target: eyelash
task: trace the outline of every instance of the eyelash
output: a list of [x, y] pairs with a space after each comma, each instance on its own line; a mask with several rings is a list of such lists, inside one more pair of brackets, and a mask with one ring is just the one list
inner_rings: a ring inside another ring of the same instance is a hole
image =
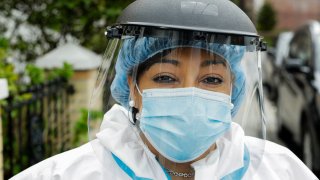
[[210, 85], [218, 85], [223, 83], [224, 82], [222, 78], [215, 76], [208, 76], [204, 78], [200, 81], [202, 82]]
[[[158, 83], [169, 84], [177, 82], [177, 79], [169, 75], [158, 75], [153, 78], [154, 83], [155, 82]], [[223, 83], [224, 82], [222, 78], [215, 76], [208, 76], [204, 78], [199, 82], [202, 82], [209, 85], [218, 85]]]
[[167, 83], [165, 84], [169, 83], [172, 84], [170, 83], [175, 83], [177, 80], [176, 79], [169, 75], [158, 75], [154, 77], [153, 80], [154, 82], [159, 83]]

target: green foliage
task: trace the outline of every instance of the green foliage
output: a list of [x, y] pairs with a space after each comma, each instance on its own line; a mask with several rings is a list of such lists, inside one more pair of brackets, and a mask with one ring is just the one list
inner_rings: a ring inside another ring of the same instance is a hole
[[48, 79], [54, 79], [58, 77], [61, 77], [68, 80], [69, 79], [73, 76], [74, 72], [74, 71], [71, 64], [69, 64], [65, 62], [62, 68], [56, 68], [50, 71], [48, 75]]
[[32, 64], [28, 64], [26, 68], [26, 72], [29, 77], [30, 77], [31, 83], [33, 85], [35, 85], [43, 83], [47, 80], [52, 80], [58, 78], [63, 78], [67, 80], [68, 80], [73, 76], [74, 72], [71, 64], [69, 64], [65, 62], [62, 68], [56, 68], [52, 70], [49, 71], [47, 77], [44, 70]]
[[9, 48], [9, 44], [8, 40], [2, 37], [0, 37], [0, 48], [3, 49], [8, 49]]
[[[32, 64], [28, 64], [26, 67], [26, 73], [27, 75], [30, 79], [30, 84], [27, 85], [38, 85], [43, 83], [48, 80], [52, 80], [58, 78], [63, 78], [67, 80], [69, 80], [72, 76], [74, 72], [71, 65], [67, 63], [66, 62], [62, 68], [57, 68], [51, 71], [50, 71], [47, 75], [43, 69], [39, 68]], [[9, 94], [13, 97], [15, 101], [20, 101], [24, 100], [29, 99], [31, 98], [31, 94], [25, 93], [20, 96], [18, 92], [22, 90], [28, 86], [20, 83], [18, 74], [14, 72], [14, 66], [11, 64], [7, 63], [4, 61], [0, 61], [0, 78], [5, 78], [8, 82]], [[1, 105], [5, 105], [6, 101], [1, 99], [0, 104]]]
[[239, 6], [240, 2], [240, 0], [231, 0], [232, 2]]
[[[32, 98], [30, 94], [18, 95], [18, 92], [22, 90], [22, 89], [26, 87], [26, 85], [21, 84], [20, 76], [15, 71], [15, 67], [11, 64], [5, 61], [8, 55], [9, 48], [9, 44], [8, 40], [5, 39], [0, 37], [0, 78], [5, 78], [8, 82], [9, 94], [17, 101], [23, 100]], [[71, 65], [67, 63], [66, 62], [62, 68], [58, 68], [54, 70], [47, 75], [43, 69], [39, 68], [32, 64], [28, 64], [26, 67], [26, 74], [30, 79], [30, 84], [28, 85], [37, 85], [43, 83], [47, 80], [49, 80], [61, 77], [66, 79], [67, 80], [71, 78], [73, 74], [73, 69]], [[6, 101], [1, 99], [0, 104], [1, 105], [5, 105]]]
[[274, 47], [274, 40], [272, 36], [264, 36], [264, 39], [263, 40], [267, 43], [268, 47]]
[[0, 61], [0, 78], [3, 78], [7, 79], [8, 83], [8, 87], [10, 95], [11, 94], [16, 94], [18, 91], [17, 82], [19, 77], [15, 72], [14, 74], [14, 69], [13, 65], [5, 63], [4, 61]]
[[7, 56], [7, 52], [9, 47], [9, 43], [7, 39], [0, 37], [0, 62], [3, 62], [4, 60]]
[[45, 74], [43, 69], [39, 68], [32, 64], [28, 64], [26, 67], [26, 72], [29, 77], [30, 77], [31, 83], [31, 84], [35, 84], [35, 85], [43, 83], [45, 80]]
[[230, 0], [235, 4], [246, 13], [248, 13], [246, 7], [246, 2], [245, 1], [247, 0]]
[[[105, 47], [106, 40], [104, 37], [104, 33], [106, 26], [114, 23], [116, 19], [124, 8], [135, 0], [119, 0], [115, 1], [95, 0], [71, 0], [67, 1], [63, 0], [49, 0], [43, 1], [23, 0], [1, 0], [0, 13], [16, 22], [16, 30], [23, 23], [27, 23], [40, 31], [40, 35], [36, 39], [31, 42], [26, 40], [18, 34], [18, 31], [14, 31], [13, 35], [17, 40], [16, 42], [12, 42], [11, 47], [15, 49], [18, 49], [26, 56], [21, 60], [30, 61], [34, 60], [37, 56], [45, 53], [55, 48], [60, 40], [66, 40], [69, 35], [71, 35], [79, 40], [80, 44], [99, 53], [102, 53]], [[0, 33], [6, 31], [6, 27], [5, 24], [0, 24]], [[14, 15], [14, 13], [18, 11], [24, 14], [22, 18]], [[42, 53], [38, 54], [35, 49], [40, 49]], [[52, 30], [57, 31], [58, 33], [52, 33]]]
[[[86, 109], [81, 109], [81, 115], [79, 119], [76, 123], [74, 129], [74, 133], [73, 138], [74, 136], [73, 142], [73, 146], [75, 147], [80, 145], [88, 141], [88, 124], [87, 126], [88, 115], [89, 111]], [[90, 123], [94, 123], [98, 124], [97, 120], [101, 120], [103, 116], [103, 112], [101, 111], [90, 111]]]
[[267, 3], [265, 3], [261, 9], [258, 15], [257, 24], [257, 26], [258, 30], [263, 31], [272, 31], [275, 26], [277, 22], [276, 21], [276, 13], [271, 4]]
[[5, 39], [0, 37], [0, 78], [4, 78], [7, 79], [8, 83], [8, 87], [11, 94], [13, 94], [17, 93], [18, 89], [18, 88], [16, 85], [19, 78], [19, 77], [14, 71], [14, 66], [11, 64], [6, 63], [5, 60], [8, 54], [8, 50], [9, 46], [8, 40]]

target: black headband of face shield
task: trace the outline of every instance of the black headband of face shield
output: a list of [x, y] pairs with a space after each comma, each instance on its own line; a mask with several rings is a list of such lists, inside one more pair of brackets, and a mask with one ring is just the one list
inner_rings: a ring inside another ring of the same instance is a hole
[[265, 51], [267, 47], [265, 42], [258, 36], [254, 36], [233, 34], [228, 34], [207, 32], [190, 30], [186, 30], [165, 28], [147, 26], [127, 25], [112, 26], [107, 28], [106, 33], [107, 38], [121, 38], [127, 36], [132, 36], [137, 38], [142, 37], [169, 38], [169, 36], [172, 40], [176, 39], [190, 41], [203, 41], [209, 43], [215, 43], [220, 44], [233, 45], [246, 46], [246, 51], [257, 51], [255, 50]]

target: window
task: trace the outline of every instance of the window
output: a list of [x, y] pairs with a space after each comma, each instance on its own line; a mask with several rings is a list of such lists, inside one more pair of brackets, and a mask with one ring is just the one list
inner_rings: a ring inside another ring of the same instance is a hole
[[320, 70], [320, 35], [319, 33], [317, 37], [316, 35], [317, 40], [316, 38], [317, 47], [316, 52], [317, 50], [316, 54], [317, 52], [317, 58], [315, 64], [316, 62], [316, 66], [317, 70]]
[[311, 65], [312, 55], [312, 45], [311, 36], [308, 30], [306, 29], [303, 30], [298, 32], [297, 32], [290, 44], [289, 54], [289, 58], [291, 59], [298, 60], [302, 61], [302, 64], [309, 65]]

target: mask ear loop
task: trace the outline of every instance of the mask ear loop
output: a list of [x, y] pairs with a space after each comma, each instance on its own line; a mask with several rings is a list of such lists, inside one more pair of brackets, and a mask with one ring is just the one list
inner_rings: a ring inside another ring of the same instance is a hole
[[231, 70], [231, 66], [228, 62], [229, 70], [230, 68], [231, 77], [230, 90], [230, 94], [229, 92], [230, 97], [231, 111], [234, 107], [234, 104], [232, 102], [233, 89], [234, 79], [235, 78], [234, 74]]
[[[130, 91], [129, 97], [129, 101], [128, 105], [129, 109], [128, 114], [129, 120], [131, 123], [131, 124], [135, 125], [137, 121], [136, 116], [136, 115], [139, 111], [135, 106], [135, 102], [132, 97], [134, 97], [134, 91]], [[134, 66], [136, 67], [133, 67], [132, 72], [132, 82], [135, 86], [136, 82], [136, 78], [138, 66]]]
[[[135, 105], [133, 103], [131, 113], [132, 115], [134, 124], [135, 124], [139, 125], [139, 121], [141, 116], [140, 117], [139, 109], [133, 106]], [[135, 86], [139, 94], [142, 96], [142, 94], [136, 82], [135, 85]], [[130, 102], [129, 105], [130, 107]]]
[[231, 109], [235, 108], [234, 107], [234, 105], [231, 100], [232, 98], [233, 87], [233, 83], [231, 83], [230, 94], [230, 99]]
[[135, 103], [134, 100], [130, 100], [129, 103], [129, 120], [134, 126], [137, 122], [137, 115], [139, 111], [135, 106], [134, 108]]
[[135, 85], [135, 86], [139, 94], [142, 96], [142, 94], [136, 82]]
[[[135, 107], [135, 102], [130, 98], [133, 96], [131, 92], [129, 98], [130, 99], [129, 104], [129, 121], [134, 125], [138, 124], [139, 126], [139, 122], [140, 116], [139, 109]], [[142, 94], [139, 88], [138, 87], [136, 79], [136, 75], [137, 73], [138, 67], [135, 67], [133, 71], [133, 75], [132, 76], [133, 82], [132, 82], [137, 90], [138, 90], [138, 92], [142, 97]]]

